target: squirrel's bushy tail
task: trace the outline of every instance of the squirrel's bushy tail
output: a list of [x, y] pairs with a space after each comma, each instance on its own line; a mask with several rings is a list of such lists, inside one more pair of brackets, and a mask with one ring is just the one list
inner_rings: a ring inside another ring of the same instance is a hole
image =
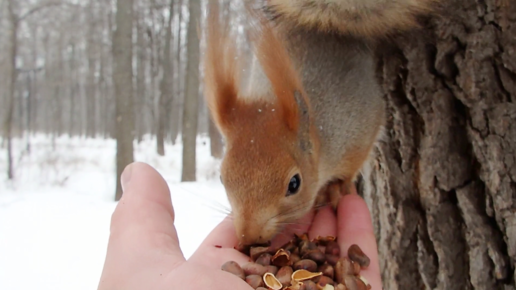
[[293, 24], [307, 27], [316, 28], [325, 31], [337, 31], [341, 33], [352, 34], [357, 36], [374, 37], [382, 36], [394, 31], [406, 29], [417, 26], [416, 16], [425, 13], [429, 13], [439, 0], [267, 0], [267, 6], [269, 11], [278, 19], [287, 21]]

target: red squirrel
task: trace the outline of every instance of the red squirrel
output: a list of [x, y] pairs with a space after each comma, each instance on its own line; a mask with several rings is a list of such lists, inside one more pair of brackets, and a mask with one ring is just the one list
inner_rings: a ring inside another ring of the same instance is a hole
[[[238, 239], [242, 245], [267, 243], [288, 224], [294, 223], [316, 206], [324, 203], [328, 194], [331, 204], [335, 207], [341, 192], [339, 184], [347, 186], [353, 182], [368, 158], [384, 124], [386, 116], [384, 100], [375, 76], [374, 62], [369, 40], [384, 36], [392, 31], [414, 27], [416, 14], [429, 11], [434, 0], [260, 0], [261, 9], [248, 9], [250, 17], [256, 17], [258, 24], [249, 28], [253, 50], [252, 64], [245, 63], [226, 21], [221, 21], [216, 0], [210, 0], [206, 31], [206, 45], [204, 63], [205, 96], [212, 118], [225, 139], [226, 149], [221, 165], [221, 180], [226, 190]], [[246, 81], [242, 71], [250, 72]]]

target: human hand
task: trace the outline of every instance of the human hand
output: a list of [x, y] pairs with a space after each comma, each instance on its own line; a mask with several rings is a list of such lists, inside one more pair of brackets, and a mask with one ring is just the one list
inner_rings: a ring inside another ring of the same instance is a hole
[[[177, 234], [174, 225], [174, 212], [171, 201], [169, 189], [163, 178], [151, 166], [141, 163], [133, 163], [127, 167], [122, 175], [124, 193], [112, 215], [111, 229], [106, 258], [98, 289], [103, 290], [122, 289], [126, 290], [137, 289], [227, 289], [227, 285], [236, 290], [251, 289], [245, 282], [232, 274], [220, 270], [221, 265], [230, 259], [242, 265], [249, 261], [248, 257], [233, 248], [238, 243], [232, 222], [229, 218], [224, 219], [208, 236], [189, 260], [185, 259], [180, 249]], [[310, 237], [329, 235], [337, 236], [342, 249], [346, 249], [353, 243], [358, 244], [371, 260], [370, 266], [360, 272], [371, 284], [373, 290], [381, 290], [381, 284], [376, 244], [369, 213], [364, 201], [357, 194], [345, 195], [339, 204], [337, 219], [330, 208], [321, 209], [313, 219], [312, 225], [304, 223], [288, 228], [286, 234], [309, 232]], [[312, 215], [305, 217], [311, 221]]]

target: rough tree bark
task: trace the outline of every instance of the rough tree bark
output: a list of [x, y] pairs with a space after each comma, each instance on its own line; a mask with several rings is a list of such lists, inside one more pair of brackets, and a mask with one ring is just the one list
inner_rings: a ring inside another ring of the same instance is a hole
[[116, 174], [117, 174], [115, 201], [118, 201], [122, 195], [122, 190], [120, 180], [124, 168], [134, 160], [133, 152], [134, 128], [133, 92], [132, 79], [132, 45], [133, 11], [133, 0], [117, 0], [116, 25], [116, 30], [113, 36], [113, 58], [114, 62], [113, 75], [113, 81], [115, 89], [116, 107], [116, 124], [117, 156]]
[[393, 41], [378, 47], [378, 74], [385, 93], [389, 115], [384, 137], [375, 150], [371, 166], [365, 169], [360, 187], [371, 209], [380, 251], [384, 289], [392, 290], [401, 289], [515, 289], [516, 233], [516, 99], [516, 3], [511, 0], [458, 0], [445, 2], [439, 15], [424, 19], [426, 30], [395, 37]]
[[196, 181], [196, 141], [198, 122], [198, 109], [199, 87], [199, 59], [200, 47], [199, 36], [197, 32], [201, 13], [200, 0], [189, 0], [189, 20], [187, 34], [187, 49], [188, 53], [186, 75], [186, 79], [185, 98], [183, 110], [182, 135], [183, 150], [182, 171], [182, 181]]

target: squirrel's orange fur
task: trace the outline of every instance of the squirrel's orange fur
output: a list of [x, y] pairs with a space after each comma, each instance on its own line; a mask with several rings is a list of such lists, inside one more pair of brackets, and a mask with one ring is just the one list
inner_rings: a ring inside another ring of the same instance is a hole
[[289, 55], [280, 41], [274, 34], [274, 30], [262, 20], [261, 32], [256, 41], [256, 55], [263, 69], [265, 74], [271, 83], [274, 93], [281, 105], [282, 111], [284, 115], [285, 121], [290, 129], [297, 131], [299, 122], [298, 117], [298, 111], [294, 95], [296, 91], [304, 94], [298, 75], [290, 61]]
[[[269, 238], [276, 233], [279, 224], [287, 221], [310, 208], [312, 201], [308, 193], [296, 211], [288, 210], [296, 207], [295, 203], [283, 201], [291, 174], [299, 172], [301, 167], [315, 169], [303, 172], [308, 176], [303, 180], [305, 191], [315, 191], [317, 182], [315, 166], [317, 142], [311, 142], [310, 147], [314, 153], [305, 155], [301, 148], [297, 145], [301, 134], [311, 139], [317, 139], [313, 126], [300, 127], [300, 117], [307, 113], [300, 112], [296, 100], [296, 95], [309, 106], [297, 73], [284, 46], [274, 34], [273, 30], [264, 23], [257, 28], [254, 40], [257, 56], [269, 81], [271, 89], [268, 96], [254, 96], [250, 98], [235, 89], [239, 81], [235, 67], [239, 67], [239, 60], [232, 48], [235, 42], [230, 36], [228, 27], [219, 23], [217, 5], [212, 0], [209, 7], [207, 42], [205, 61], [205, 72], [206, 94], [214, 120], [226, 139], [226, 152], [221, 169], [221, 175], [233, 208], [233, 214], [237, 231], [244, 242], [252, 242]], [[254, 179], [256, 175], [262, 175], [266, 181]], [[251, 220], [257, 221], [252, 223], [245, 222]], [[267, 223], [272, 218], [273, 223]]]
[[[241, 89], [243, 58], [237, 51], [235, 38], [231, 36], [228, 21], [221, 21], [216, 0], [209, 0], [205, 60], [205, 92], [213, 120], [226, 140], [226, 151], [221, 167], [221, 178], [230, 201], [237, 236], [242, 244], [263, 243], [269, 241], [287, 224], [294, 223], [317, 205], [326, 202], [324, 197], [327, 193], [333, 206], [338, 201], [341, 185], [347, 186], [352, 183], [366, 161], [381, 130], [386, 115], [380, 87], [375, 78], [373, 54], [364, 39], [384, 31], [407, 26], [414, 11], [422, 11], [432, 0], [332, 0], [266, 0], [267, 12], [273, 11], [273, 20], [258, 12], [248, 9], [250, 17], [256, 18], [258, 24], [248, 26], [253, 52], [253, 65], [244, 69], [251, 71], [248, 90]], [[300, 185], [293, 194], [289, 186], [291, 180], [298, 180]], [[362, 9], [351, 13], [350, 3]], [[393, 20], [391, 15], [406, 16], [405, 19]], [[385, 15], [379, 12], [383, 6]], [[383, 21], [384, 27], [378, 24]]]

